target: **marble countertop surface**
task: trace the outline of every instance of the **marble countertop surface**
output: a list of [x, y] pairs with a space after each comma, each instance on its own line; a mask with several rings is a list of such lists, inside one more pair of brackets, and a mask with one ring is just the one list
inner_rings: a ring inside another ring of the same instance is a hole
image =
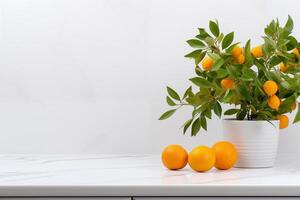
[[177, 171], [169, 171], [162, 166], [159, 156], [145, 155], [99, 155], [94, 154], [90, 155], [0, 155], [0, 196], [300, 196], [300, 155], [283, 155], [278, 158], [274, 168], [250, 169], [233, 168], [227, 171], [222, 171], [214, 169], [206, 173], [198, 173], [193, 171], [187, 166], [185, 169]]

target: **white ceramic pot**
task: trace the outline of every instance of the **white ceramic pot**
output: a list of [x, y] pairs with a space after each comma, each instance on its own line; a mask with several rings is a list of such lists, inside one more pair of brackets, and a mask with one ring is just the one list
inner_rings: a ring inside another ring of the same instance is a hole
[[266, 121], [259, 121], [224, 119], [223, 122], [223, 129], [224, 139], [234, 144], [237, 150], [238, 154], [238, 160], [235, 167], [246, 168], [253, 168], [272, 167], [275, 161], [277, 153], [279, 133], [279, 121], [275, 120], [270, 122]]

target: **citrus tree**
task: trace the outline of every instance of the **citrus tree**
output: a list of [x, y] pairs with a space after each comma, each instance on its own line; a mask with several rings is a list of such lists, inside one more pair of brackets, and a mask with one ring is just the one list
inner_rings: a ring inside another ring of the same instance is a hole
[[[218, 21], [209, 21], [209, 32], [202, 28], [198, 28], [199, 34], [192, 39], [186, 41], [194, 50], [184, 56], [193, 59], [195, 64], [195, 77], [190, 78], [192, 86], [188, 87], [181, 97], [172, 87], [167, 87], [168, 96], [166, 98], [167, 104], [174, 108], [163, 113], [159, 119], [162, 120], [166, 119], [173, 115], [178, 109], [184, 106], [191, 106], [193, 109], [191, 116], [183, 125], [183, 134], [191, 127], [191, 135], [194, 136], [202, 129], [207, 130], [207, 119], [211, 119], [213, 111], [220, 119], [222, 115], [234, 115], [237, 120], [280, 120], [280, 128], [288, 127], [289, 119], [285, 114], [294, 111], [298, 104], [298, 111], [294, 119], [294, 123], [300, 121], [300, 111], [297, 99], [300, 94], [300, 45], [297, 40], [292, 34], [293, 24], [293, 19], [289, 16], [284, 26], [281, 26], [278, 20], [271, 21], [264, 29], [263, 43], [255, 47], [251, 47], [251, 43], [249, 39], [243, 47], [240, 43], [233, 43], [234, 39], [234, 32], [231, 32], [226, 35], [220, 32]], [[222, 113], [222, 103], [231, 104], [233, 107]]]

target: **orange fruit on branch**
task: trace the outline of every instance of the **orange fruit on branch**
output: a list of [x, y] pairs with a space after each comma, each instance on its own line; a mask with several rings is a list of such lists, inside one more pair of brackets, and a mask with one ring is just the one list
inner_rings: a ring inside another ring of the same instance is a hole
[[216, 142], [218, 143], [214, 144], [212, 148], [215, 153], [216, 157], [215, 167], [218, 169], [222, 170], [226, 170], [232, 168], [236, 162], [238, 158], [238, 155], [236, 150], [233, 144], [229, 142], [225, 141], [220, 141], [222, 142]]
[[188, 161], [188, 154], [187, 152], [182, 146], [174, 144], [175, 145], [170, 145], [165, 148], [162, 153], [161, 158], [164, 165], [166, 167], [171, 170], [176, 170], [181, 169], [185, 167]]
[[237, 63], [240, 64], [244, 64], [245, 60], [245, 56], [242, 54], [240, 55], [236, 58]]
[[283, 129], [287, 127], [289, 123], [289, 118], [285, 115], [282, 115], [278, 116], [278, 117], [280, 124], [279, 125], [280, 129]]
[[206, 146], [199, 146], [197, 147], [196, 147], [189, 153], [188, 158], [188, 162], [191, 168], [196, 171], [199, 172], [204, 172], [209, 170], [214, 166], [216, 159], [214, 151], [210, 148]]
[[279, 67], [281, 72], [286, 72], [288, 68], [284, 63], [280, 63]]
[[202, 68], [206, 71], [212, 70], [211, 69], [214, 62], [212, 58], [208, 57], [207, 57], [203, 59], [202, 64]]
[[268, 98], [268, 104], [270, 108], [274, 109], [278, 109], [281, 103], [281, 100], [275, 95], [274, 95]]
[[263, 49], [261, 45], [259, 46], [257, 46], [251, 49], [251, 51], [252, 55], [256, 58], [263, 57]]
[[296, 55], [298, 59], [299, 58], [300, 60], [300, 54], [297, 48], [294, 48], [292, 51], [292, 53]]
[[236, 59], [237, 58], [242, 54], [243, 54], [243, 48], [242, 48], [237, 45], [232, 49], [232, 53], [231, 51], [233, 57]]
[[227, 79], [222, 79], [221, 81], [221, 85], [223, 89], [227, 90], [228, 89], [232, 89], [233, 88], [235, 84], [234, 85], [234, 80], [233, 80], [229, 78], [225, 78]]
[[263, 89], [265, 93], [269, 96], [273, 96], [278, 91], [278, 87], [277, 83], [271, 80], [266, 81], [263, 85]]

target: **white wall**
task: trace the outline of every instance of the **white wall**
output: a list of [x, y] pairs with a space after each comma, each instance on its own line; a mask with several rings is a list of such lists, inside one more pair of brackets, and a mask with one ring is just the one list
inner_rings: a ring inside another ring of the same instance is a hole
[[[282, 1], [260, 0], [242, 1], [238, 0], [216, 1], [183, 0], [8, 0], [0, 0], [0, 153], [159, 153], [164, 145], [171, 143], [180, 143], [189, 148], [201, 144], [209, 145], [221, 138], [221, 122], [216, 118], [209, 123], [209, 131], [200, 133], [197, 137], [182, 136], [179, 127], [189, 115], [189, 110], [182, 110], [172, 119], [162, 122], [157, 120], [161, 113], [168, 108], [165, 103], [165, 86], [169, 85], [182, 92], [190, 83], [186, 80], [193, 75], [193, 63], [182, 56], [191, 50], [184, 41], [195, 35], [199, 26], [206, 26], [209, 19], [218, 19], [224, 32], [236, 31], [236, 40], [241, 42], [251, 37], [253, 43], [259, 44], [264, 25], [275, 17], [285, 20], [290, 13], [295, 20], [295, 33], [300, 39], [300, 15], [299, 10], [300, 2], [289, 0]], [[280, 151], [300, 151], [297, 145], [300, 140], [299, 125], [294, 125], [282, 132]]]

